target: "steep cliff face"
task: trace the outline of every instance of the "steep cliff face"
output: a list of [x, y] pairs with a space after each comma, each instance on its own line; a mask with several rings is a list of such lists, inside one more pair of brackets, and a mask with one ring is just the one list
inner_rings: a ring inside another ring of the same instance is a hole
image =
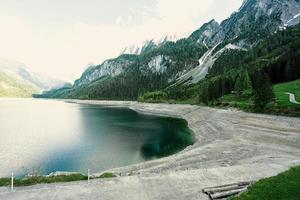
[[205, 24], [199, 29], [193, 33], [191, 34], [190, 39], [196, 42], [201, 44], [201, 43], [207, 46], [209, 46], [213, 45], [216, 41], [219, 41], [224, 38], [222, 34], [220, 34], [219, 37], [222, 36], [222, 37], [218, 39], [216, 38], [216, 34], [217, 34], [221, 31], [221, 27], [218, 22], [214, 21], [216, 20], [211, 20], [211, 21]]
[[221, 42], [236, 39], [241, 40], [245, 40], [249, 43], [253, 43], [255, 39], [258, 39], [263, 36], [268, 34], [273, 33], [281, 28], [281, 27], [290, 26], [300, 23], [300, 2], [297, 0], [245, 0], [242, 5], [238, 11], [233, 13], [228, 19], [222, 21], [220, 25], [213, 20], [209, 23], [205, 24], [198, 30], [193, 33], [190, 37], [193, 40], [197, 42], [201, 42], [212, 47], [213, 46]]
[[75, 81], [74, 86], [75, 87], [80, 87], [80, 86], [88, 84], [98, 79], [100, 79], [106, 77], [106, 76], [113, 77], [117, 76], [124, 72], [130, 65], [134, 63], [134, 56], [120, 56], [119, 58], [104, 61], [102, 64], [96, 66], [92, 66], [87, 69], [78, 80]]
[[[157, 56], [152, 58], [150, 62], [146, 65], [147, 67], [146, 69], [150, 70], [152, 72], [150, 73], [154, 73], [163, 74], [167, 69], [167, 68], [172, 61], [169, 56], [159, 55]], [[146, 70], [144, 71], [148, 72]], [[147, 76], [147, 73], [146, 74]]]

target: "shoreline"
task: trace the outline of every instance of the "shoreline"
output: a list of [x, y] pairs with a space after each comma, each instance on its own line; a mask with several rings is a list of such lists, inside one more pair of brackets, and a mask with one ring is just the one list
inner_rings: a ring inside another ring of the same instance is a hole
[[[121, 173], [121, 175], [134, 175], [162, 173], [167, 173], [173, 171], [172, 167], [163, 168], [158, 166], [163, 164], [168, 166], [173, 160], [171, 159], [181, 159], [191, 151], [196, 151], [207, 145], [211, 148], [214, 148], [220, 146], [214, 141], [222, 142], [222, 141], [232, 145], [229, 140], [234, 139], [234, 127], [247, 126], [250, 128], [253, 126], [264, 133], [265, 132], [273, 131], [285, 134], [285, 132], [293, 134], [296, 132], [297, 144], [300, 144], [300, 119], [298, 118], [289, 117], [265, 114], [248, 113], [234, 109], [220, 109], [193, 105], [175, 104], [159, 104], [143, 103], [131, 101], [108, 101], [86, 100], [62, 100], [69, 103], [89, 104], [92, 105], [108, 106], [128, 108], [142, 114], [151, 115], [155, 115], [165, 117], [171, 117], [183, 119], [187, 121], [188, 125], [196, 139], [195, 144], [187, 147], [183, 150], [170, 156], [132, 165], [117, 168], [104, 171], [104, 172], [108, 171], [117, 173]], [[287, 169], [292, 166], [300, 164], [300, 145], [298, 148], [293, 145], [296, 149], [297, 156], [293, 163], [290, 159], [291, 163], [287, 161], [283, 168]], [[212, 162], [208, 167], [214, 167], [235, 166], [225, 162], [219, 163], [212, 158], [208, 160]], [[205, 133], [205, 128], [197, 126], [197, 122], [202, 120], [205, 121], [209, 118], [209, 129], [211, 134]], [[216, 125], [220, 123], [217, 116], [215, 120], [210, 118], [209, 115], [214, 115], [222, 115], [222, 120], [226, 122], [225, 130], [222, 130], [222, 127]], [[248, 118], [250, 120], [242, 122], [246, 124], [241, 124], [241, 118]], [[247, 163], [242, 157], [235, 160], [233, 158], [232, 161], [243, 161]], [[198, 169], [198, 167], [190, 166], [186, 170], [194, 169]], [[214, 126], [219, 129], [220, 133], [217, 134], [218, 129], [214, 130]], [[271, 123], [275, 124], [274, 127], [267, 125]], [[238, 139], [234, 146], [239, 146]], [[272, 163], [282, 165], [278, 162], [270, 162]], [[280, 126], [276, 125], [276, 121], [280, 123]], [[227, 129], [233, 130], [230, 134]], [[219, 135], [224, 131], [225, 135]], [[226, 158], [226, 151], [225, 154], [222, 158]], [[230, 155], [234, 158], [237, 156]], [[243, 145], [247, 145], [244, 141]], [[158, 170], [154, 170], [157, 166]], [[289, 128], [294, 127], [294, 130]], [[265, 137], [272, 137], [270, 136], [264, 136]], [[98, 175], [101, 173], [95, 173]]]
[[[208, 199], [201, 191], [202, 188], [242, 181], [255, 181], [267, 177], [273, 176], [294, 166], [300, 165], [300, 118], [296, 118], [271, 115], [248, 113], [237, 110], [226, 110], [192, 105], [170, 104], [155, 104], [124, 101], [96, 101], [74, 100], [57, 100], [70, 103], [91, 104], [104, 106], [125, 107], [144, 114], [180, 118], [186, 120], [196, 139], [195, 144], [173, 155], [133, 165], [112, 169], [92, 174], [96, 176], [106, 172], [112, 172], [121, 176], [108, 180], [92, 180], [92, 184], [88, 190], [85, 182], [63, 183], [58, 183], [47, 185], [38, 185], [25, 188], [18, 188], [18, 195], [9, 195], [4, 188], [0, 188], [0, 198], [7, 199], [22, 199], [22, 195], [30, 194], [41, 199], [50, 197], [51, 191], [59, 192], [61, 199], [74, 198], [79, 194], [87, 198], [86, 190], [92, 191], [95, 199], [100, 196], [105, 199]], [[41, 196], [38, 190], [44, 190], [49, 191]], [[66, 189], [74, 192], [65, 194]]]

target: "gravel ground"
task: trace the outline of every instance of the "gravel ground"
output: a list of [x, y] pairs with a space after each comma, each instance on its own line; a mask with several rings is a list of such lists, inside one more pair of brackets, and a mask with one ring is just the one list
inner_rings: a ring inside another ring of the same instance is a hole
[[71, 103], [82, 103], [112, 106], [127, 107], [141, 113], [182, 118], [188, 121], [189, 125], [197, 140], [195, 144], [176, 154], [168, 157], [130, 166], [109, 170], [121, 175], [119, 177], [105, 180], [101, 179], [91, 181], [89, 185], [85, 182], [60, 183], [56, 184], [45, 184], [27, 187], [16, 188], [15, 192], [11, 193], [7, 187], [0, 188], [0, 199], [90, 199], [117, 200], [121, 199], [138, 200], [170, 199], [174, 200], [193, 199], [209, 199], [201, 192], [202, 188], [241, 181], [254, 181], [266, 177], [272, 176], [286, 170], [291, 166], [300, 165], [300, 118], [295, 118], [247, 113], [235, 110], [225, 110], [186, 105], [151, 104], [132, 102], [106, 101], [89, 101], [67, 100]]

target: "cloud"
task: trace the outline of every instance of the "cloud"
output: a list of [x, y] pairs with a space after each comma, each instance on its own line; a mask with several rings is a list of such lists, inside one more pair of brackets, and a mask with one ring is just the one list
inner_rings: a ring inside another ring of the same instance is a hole
[[[43, 24], [35, 23], [30, 20], [20, 17], [10, 13], [0, 13], [0, 30], [1, 34], [0, 41], [1, 46], [0, 51], [0, 57], [17, 60], [23, 62], [35, 71], [44, 73], [66, 80], [73, 80], [79, 77], [87, 63], [100, 63], [106, 59], [117, 56], [125, 47], [134, 44], [139, 44], [148, 39], [159, 39], [166, 35], [172, 35], [176, 34], [180, 36], [187, 35], [197, 28], [205, 22], [213, 18], [219, 21], [227, 16], [241, 5], [242, 0], [188, 0], [184, 1], [170, 0], [157, 0], [156, 6], [152, 8], [145, 8], [138, 10], [131, 10], [129, 15], [124, 16], [120, 15], [115, 18], [114, 23], [107, 24], [107, 23], [100, 24], [90, 23], [86, 20], [63, 23], [58, 22], [44, 21]], [[149, 13], [146, 9], [150, 9]]]

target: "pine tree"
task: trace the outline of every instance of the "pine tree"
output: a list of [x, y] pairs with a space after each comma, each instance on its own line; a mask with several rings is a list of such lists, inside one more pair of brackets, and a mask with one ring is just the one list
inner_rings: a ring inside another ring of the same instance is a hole
[[247, 90], [252, 89], [252, 83], [249, 75], [247, 70], [246, 70], [242, 72], [238, 77], [236, 81], [234, 86], [234, 90], [240, 92]]
[[270, 83], [269, 78], [266, 73], [260, 72], [256, 72], [254, 78], [254, 104], [256, 109], [259, 110], [263, 110], [266, 106], [274, 97], [275, 96], [273, 90], [272, 86]]

